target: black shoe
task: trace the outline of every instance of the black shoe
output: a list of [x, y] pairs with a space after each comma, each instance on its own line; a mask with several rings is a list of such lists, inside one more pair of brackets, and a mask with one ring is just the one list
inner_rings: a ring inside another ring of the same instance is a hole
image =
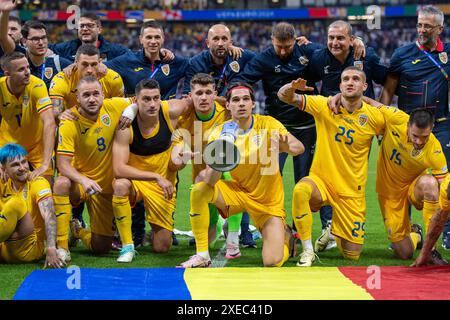
[[240, 244], [245, 248], [257, 248], [256, 242], [254, 240], [251, 232], [247, 231], [245, 232], [243, 232], [240, 237]]
[[411, 232], [412, 232], [416, 233], [420, 235], [420, 239], [418, 243], [417, 244], [416, 250], [418, 250], [422, 249], [423, 243], [423, 234], [422, 227], [418, 224], [412, 224], [411, 227]]
[[442, 257], [440, 253], [435, 249], [433, 249], [431, 253], [431, 258], [432, 264], [437, 265], [448, 265], [448, 261]]
[[144, 238], [145, 234], [141, 235], [140, 234], [138, 235], [134, 235], [133, 237], [133, 241], [135, 249], [139, 248], [139, 247], [143, 246]]
[[189, 241], [189, 246], [195, 246], [196, 244], [195, 238], [191, 238]]
[[172, 233], [172, 245], [174, 246], [178, 246], [179, 244], [179, 242], [177, 238], [176, 237], [175, 233], [173, 231]]

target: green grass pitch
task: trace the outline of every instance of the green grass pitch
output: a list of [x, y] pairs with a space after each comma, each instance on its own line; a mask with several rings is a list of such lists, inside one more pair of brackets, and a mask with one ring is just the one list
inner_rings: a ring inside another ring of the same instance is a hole
[[[387, 239], [375, 191], [375, 182], [376, 158], [378, 151], [378, 145], [374, 141], [369, 163], [369, 172], [366, 190], [367, 208], [366, 234], [363, 252], [359, 261], [355, 262], [343, 260], [338, 250], [334, 249], [320, 254], [320, 262], [316, 262], [315, 266], [328, 267], [338, 266], [401, 265], [409, 265], [413, 261], [403, 261], [396, 259], [388, 248], [389, 243]], [[118, 253], [113, 251], [107, 255], [101, 257], [93, 256], [82, 246], [72, 249], [72, 256], [73, 264], [80, 267], [101, 268], [133, 268], [172, 267], [185, 260], [194, 253], [195, 247], [189, 247], [187, 237], [178, 236], [181, 245], [172, 247], [168, 254], [153, 254], [149, 246], [138, 249], [139, 253], [133, 262], [129, 264], [119, 264], [115, 261]], [[23, 265], [0, 265], [0, 299], [12, 299], [15, 292], [25, 277], [33, 270], [42, 268], [43, 262]], [[189, 190], [191, 175], [189, 166], [180, 172], [180, 176], [175, 223], [175, 227], [180, 230], [190, 230], [188, 213], [189, 209]], [[261, 253], [261, 240], [257, 240], [258, 249], [241, 249], [242, 257], [238, 259], [229, 261], [226, 266], [233, 267], [257, 267], [262, 266]], [[292, 192], [294, 184], [293, 179], [292, 159], [290, 156], [286, 165], [283, 179], [285, 188], [285, 204], [288, 222], [292, 223], [291, 206]], [[320, 218], [317, 212], [314, 216], [314, 239], [321, 234]], [[211, 256], [215, 257], [225, 242], [220, 239], [211, 252]], [[413, 209], [413, 222], [423, 224], [422, 215]], [[445, 259], [450, 259], [450, 252], [442, 249], [439, 241], [439, 249]], [[296, 259], [292, 258], [285, 264], [285, 267], [295, 267]]]

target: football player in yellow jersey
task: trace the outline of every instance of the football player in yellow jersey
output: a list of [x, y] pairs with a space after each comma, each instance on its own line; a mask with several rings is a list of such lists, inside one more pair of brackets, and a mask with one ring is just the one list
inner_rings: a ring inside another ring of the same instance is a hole
[[52, 105], [44, 82], [30, 74], [29, 64], [27, 58], [22, 53], [14, 52], [2, 57], [1, 64], [6, 76], [0, 79], [0, 104], [1, 102], [0, 117], [1, 122], [0, 129], [0, 146], [10, 142], [18, 143], [24, 147], [28, 153], [28, 159], [34, 171], [31, 174], [31, 178], [44, 175], [50, 182], [53, 174], [53, 169], [51, 161], [54, 146], [56, 125], [52, 113]]
[[102, 87], [99, 81], [93, 76], [87, 76], [80, 80], [77, 89], [78, 108], [71, 108], [78, 119], [61, 121], [59, 129], [59, 140], [56, 154], [57, 165], [60, 175], [56, 178], [54, 186], [54, 195], [55, 209], [58, 214], [58, 247], [68, 251], [68, 228], [71, 210], [71, 203], [76, 206], [81, 202], [86, 202], [89, 214], [92, 233], [80, 227], [75, 219], [71, 225], [75, 238], [80, 238], [89, 249], [98, 254], [105, 253], [110, 250], [114, 233], [113, 224], [112, 197], [113, 193], [112, 184], [113, 179], [112, 158], [112, 146], [114, 134], [122, 112], [131, 103], [131, 99], [121, 98], [104, 99]]
[[[70, 77], [65, 76], [64, 71], [59, 72], [53, 79], [49, 91], [51, 100], [52, 99], [54, 115], [56, 119], [65, 109], [69, 109], [77, 105], [77, 86], [80, 79], [86, 76], [90, 76], [99, 77], [99, 67], [101, 60], [99, 51], [93, 44], [83, 44], [78, 49], [75, 58], [75, 62], [76, 68], [71, 73]], [[99, 79], [102, 86], [103, 94], [105, 98], [124, 97], [124, 85], [121, 76], [115, 71], [108, 69], [105, 76]]]
[[176, 182], [176, 171], [172, 171], [169, 165], [172, 146], [172, 134], [180, 116], [190, 111], [191, 105], [187, 100], [174, 100], [161, 101], [160, 87], [157, 81], [153, 79], [139, 81], [135, 90], [138, 113], [129, 130], [117, 130], [113, 145], [113, 165], [115, 177], [113, 184], [114, 194], [112, 202], [116, 223], [122, 242], [122, 249], [117, 262], [131, 262], [134, 257], [134, 246], [131, 234], [131, 204], [143, 200], [147, 215], [147, 219], [152, 229], [152, 250], [157, 253], [166, 253], [171, 248], [176, 198], [174, 194], [174, 186]]
[[45, 266], [58, 268], [62, 267], [67, 263], [58, 258], [56, 246], [56, 218], [53, 203], [51, 187], [48, 181], [42, 177], [37, 177], [33, 180], [29, 181], [29, 168], [26, 149], [17, 144], [7, 144], [0, 149], [0, 162], [9, 178], [6, 183], [0, 182], [0, 207], [3, 208], [0, 217], [0, 261], [8, 263], [18, 263], [29, 262], [39, 260], [46, 253]]
[[450, 190], [449, 186], [450, 180], [450, 175], [448, 175], [443, 181], [440, 186], [439, 201], [439, 208], [437, 212], [433, 215], [430, 221], [427, 234], [421, 251], [417, 259], [412, 265], [417, 267], [424, 266], [433, 262], [432, 252], [434, 247], [448, 220], [450, 220]]
[[[278, 164], [278, 158], [279, 152], [287, 152], [292, 155], [301, 154], [304, 150], [303, 144], [290, 134], [280, 122], [270, 116], [252, 115], [252, 111], [255, 106], [254, 90], [247, 84], [236, 83], [230, 87], [226, 95], [227, 103], [226, 108], [231, 112], [232, 122], [224, 123], [238, 126], [238, 133], [235, 137], [235, 144], [240, 151], [241, 161], [230, 173], [233, 180], [220, 180], [222, 173], [207, 166], [203, 175], [204, 181], [196, 183], [191, 191], [190, 200], [190, 219], [196, 242], [196, 254], [178, 266], [183, 268], [202, 267], [209, 267], [211, 263], [208, 249], [209, 203], [213, 203], [219, 210], [224, 218], [245, 210], [249, 213], [263, 237], [262, 257], [264, 266], [281, 266], [289, 257], [293, 248], [293, 236], [285, 222], [284, 195], [282, 180]], [[209, 141], [214, 141], [220, 137], [224, 124], [215, 128], [209, 137]]]
[[[191, 78], [190, 85], [190, 94], [194, 107], [187, 115], [181, 117], [178, 127], [174, 134], [174, 140], [176, 141], [182, 138], [181, 143], [175, 145], [172, 151], [172, 161], [176, 164], [183, 164], [186, 162], [181, 159], [180, 155], [184, 155], [184, 160], [191, 158], [182, 152], [185, 143], [190, 150], [193, 157], [192, 166], [192, 179], [193, 183], [200, 181], [199, 173], [206, 168], [202, 155], [210, 134], [216, 126], [230, 119], [229, 112], [221, 105], [217, 101], [217, 95], [214, 78], [210, 74], [198, 73]], [[226, 250], [225, 257], [229, 259], [239, 258], [241, 255], [239, 248], [239, 230], [242, 214], [237, 214], [227, 218], [228, 231], [226, 241]], [[217, 227], [219, 220], [219, 214], [216, 207], [210, 203], [210, 223], [208, 239], [210, 244], [218, 237]], [[223, 179], [231, 179], [228, 172], [224, 172]]]
[[346, 259], [358, 260], [364, 240], [365, 216], [365, 186], [367, 178], [368, 156], [373, 136], [381, 133], [385, 127], [385, 121], [383, 115], [379, 110], [368, 105], [362, 101], [363, 92], [367, 87], [365, 73], [356, 67], [348, 67], [342, 72], [340, 88], [341, 92], [341, 107], [337, 116], [327, 107], [327, 98], [320, 96], [300, 95], [295, 93], [296, 90], [311, 90], [303, 79], [299, 79], [282, 87], [278, 93], [279, 98], [283, 101], [298, 107], [314, 116], [317, 130], [316, 152], [310, 171], [310, 175], [300, 180], [294, 188], [292, 214], [302, 243], [303, 251], [299, 259], [298, 266], [311, 266], [315, 258], [311, 240], [312, 236], [312, 211], [317, 211], [323, 204], [330, 204], [333, 208], [333, 212], [331, 233], [335, 236], [337, 245]]
[[[378, 155], [376, 185], [380, 207], [383, 215], [385, 226], [395, 254], [401, 259], [410, 259], [417, 246], [420, 250], [422, 239], [421, 225], [411, 225], [408, 210], [410, 204], [414, 205], [418, 210], [423, 210], [424, 228], [427, 233], [429, 221], [439, 207], [438, 199], [439, 195], [439, 183], [448, 175], [447, 163], [440, 143], [432, 133], [434, 122], [434, 115], [428, 109], [416, 109], [409, 115], [397, 108], [381, 106], [379, 109], [384, 115], [386, 126]], [[429, 169], [431, 174], [426, 173]]]

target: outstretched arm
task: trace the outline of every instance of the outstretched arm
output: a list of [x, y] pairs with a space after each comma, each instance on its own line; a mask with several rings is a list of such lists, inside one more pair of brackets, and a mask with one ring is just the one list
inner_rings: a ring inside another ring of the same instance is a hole
[[280, 100], [288, 104], [299, 107], [303, 105], [303, 96], [295, 93], [296, 90], [305, 91], [312, 91], [315, 89], [306, 85], [307, 81], [301, 78], [298, 79], [293, 81], [287, 84], [280, 88], [277, 95]]
[[15, 3], [10, 0], [0, 0], [0, 9], [1, 13], [0, 20], [0, 44], [5, 54], [8, 54], [14, 51], [16, 46], [14, 40], [8, 34], [8, 29], [9, 17], [10, 11], [15, 8]]

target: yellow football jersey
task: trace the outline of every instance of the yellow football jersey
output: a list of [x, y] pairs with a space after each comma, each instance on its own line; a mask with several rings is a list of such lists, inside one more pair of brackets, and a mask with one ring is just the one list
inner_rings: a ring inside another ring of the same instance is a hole
[[[287, 135], [288, 131], [279, 121], [269, 116], [257, 115], [252, 115], [252, 127], [245, 133], [238, 135], [235, 144], [240, 152], [240, 163], [236, 168], [230, 171], [232, 177], [252, 199], [262, 204], [270, 206], [284, 203], [284, 192], [282, 180], [278, 165], [278, 152], [272, 154], [271, 149], [271, 136], [274, 132], [281, 135]], [[209, 137], [209, 141], [215, 140], [219, 137], [222, 130], [223, 123], [214, 129]]]
[[355, 197], [364, 197], [368, 166], [368, 157], [373, 136], [381, 133], [385, 126], [384, 117], [379, 110], [364, 103], [361, 108], [350, 114], [344, 107], [340, 108], [339, 114], [335, 115], [327, 106], [327, 98], [322, 96], [303, 95], [304, 104], [300, 108], [314, 116], [316, 125], [317, 139], [314, 157], [310, 172], [319, 177], [340, 196]]
[[450, 175], [447, 175], [443, 182], [441, 183], [440, 188], [439, 204], [441, 209], [446, 212], [450, 212], [450, 205], [449, 194], [448, 189], [450, 181]]
[[45, 83], [40, 79], [31, 75], [30, 82], [26, 87], [22, 95], [18, 97], [11, 93], [7, 86], [7, 77], [0, 78], [0, 101], [1, 105], [0, 110], [0, 114], [2, 118], [0, 128], [0, 145], [7, 143], [17, 143], [23, 146], [28, 152], [42, 142], [43, 136], [43, 124], [39, 114], [52, 109], [52, 105], [47, 90]]
[[[64, 100], [65, 108], [68, 109], [78, 104], [76, 95], [78, 82], [79, 82], [79, 73], [75, 72], [70, 78], [67, 78], [62, 71], [53, 77], [49, 88], [50, 98]], [[103, 93], [105, 98], [124, 97], [124, 85], [121, 76], [116, 72], [108, 68], [106, 75], [98, 81], [102, 84]]]
[[122, 112], [128, 105], [132, 103], [130, 99], [126, 98], [113, 98], [111, 99], [105, 99], [99, 113], [99, 115], [96, 121], [92, 121], [83, 117], [74, 107], [73, 111], [78, 116], [78, 120], [74, 121], [62, 121], [59, 128], [59, 135], [57, 151], [57, 155], [69, 156], [73, 157], [73, 166], [78, 172], [95, 181], [102, 187], [104, 194], [112, 194], [112, 183], [113, 179], [112, 160], [112, 145], [116, 128]]
[[378, 157], [376, 187], [377, 193], [387, 198], [394, 198], [408, 191], [409, 185], [421, 174], [427, 169], [431, 169], [431, 173], [438, 179], [442, 179], [447, 175], [448, 171], [445, 157], [440, 143], [435, 136], [431, 134], [428, 141], [422, 150], [416, 150], [413, 146], [408, 137], [407, 131], [409, 115], [402, 111], [394, 107], [383, 107], [379, 109], [385, 117], [386, 126]]
[[1, 197], [0, 202], [2, 202], [1, 206], [3, 207], [4, 203], [14, 196], [21, 196], [24, 201], [26, 202], [28, 210], [33, 220], [35, 230], [39, 241], [43, 242], [46, 238], [45, 227], [44, 221], [39, 209], [39, 202], [45, 199], [52, 197], [51, 187], [48, 181], [42, 177], [37, 177], [32, 181], [28, 181], [21, 190], [16, 191], [12, 186], [12, 183], [10, 179], [4, 184], [0, 182], [0, 189]]
[[[140, 155], [134, 154], [130, 151], [129, 157], [128, 164], [140, 170], [153, 172], [159, 174], [175, 184], [176, 178], [176, 172], [169, 170], [168, 169], [171, 153], [172, 148], [171, 147], [166, 150], [160, 153], [149, 155]], [[173, 132], [174, 130], [171, 123], [169, 113], [169, 105], [167, 101], [161, 101], [161, 107], [163, 114], [164, 119], [167, 124], [170, 131]], [[156, 129], [148, 136], [143, 137], [146, 139], [149, 139], [157, 135], [161, 126], [160, 123]], [[131, 134], [130, 141], [130, 145], [133, 141], [133, 129], [131, 126], [130, 129]]]
[[204, 164], [202, 155], [204, 148], [208, 142], [208, 138], [214, 128], [218, 125], [230, 119], [227, 111], [223, 106], [216, 102], [215, 103], [213, 113], [209, 119], [205, 120], [200, 120], [193, 108], [188, 114], [181, 117], [180, 118], [177, 125], [177, 129], [174, 134], [174, 141], [178, 143], [181, 138], [183, 137], [189, 148], [190, 146], [192, 152], [198, 152], [198, 155], [193, 160], [192, 179], [195, 180], [195, 178], [201, 170], [205, 169], [206, 165]]

